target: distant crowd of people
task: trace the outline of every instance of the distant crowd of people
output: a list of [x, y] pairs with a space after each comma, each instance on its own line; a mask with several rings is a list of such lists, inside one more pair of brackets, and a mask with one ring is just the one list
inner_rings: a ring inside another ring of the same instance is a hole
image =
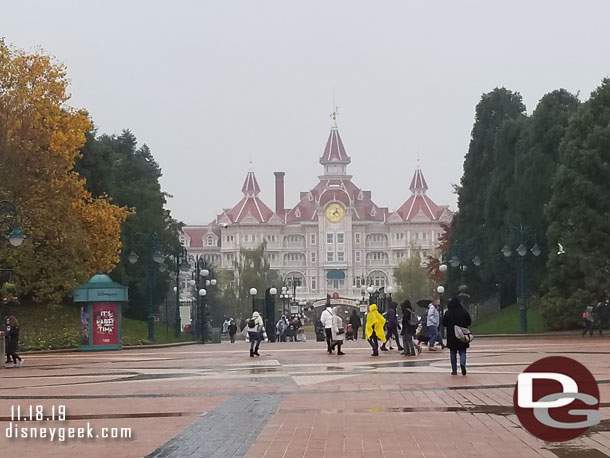
[[[364, 326], [364, 335], [371, 347], [373, 357], [379, 356], [379, 351], [389, 351], [394, 349], [392, 342], [396, 344], [397, 350], [406, 356], [413, 357], [421, 353], [423, 344], [427, 345], [429, 351], [446, 348], [450, 349], [451, 375], [458, 375], [458, 357], [461, 374], [466, 376], [466, 353], [472, 338], [469, 328], [471, 324], [471, 317], [458, 298], [451, 298], [444, 314], [438, 301], [430, 301], [425, 312], [419, 317], [409, 300], [404, 301], [400, 306], [402, 317], [398, 313], [398, 304], [392, 301], [386, 314], [381, 314], [376, 304], [371, 304], [363, 322], [357, 311], [353, 310], [346, 323], [342, 317], [340, 306], [331, 307], [330, 301], [315, 324], [316, 339], [326, 341], [326, 350], [328, 354], [346, 355], [343, 349], [346, 340], [357, 340], [359, 329]], [[290, 317], [282, 316], [275, 325], [275, 342], [300, 341], [299, 335], [305, 339], [300, 318], [296, 316]], [[260, 341], [265, 340], [266, 334], [263, 320], [258, 311], [253, 313], [245, 328], [250, 345], [250, 357], [259, 356]], [[446, 346], [442, 336], [442, 328], [446, 328]]]
[[603, 336], [603, 329], [607, 329], [610, 328], [610, 300], [607, 296], [606, 298], [597, 303], [597, 307], [591, 306], [587, 306], [585, 311], [583, 312], [582, 316], [584, 323], [584, 329], [582, 333], [583, 338], [588, 332], [590, 337], [593, 336], [595, 320], [594, 309], [598, 319], [597, 323], [600, 336]]

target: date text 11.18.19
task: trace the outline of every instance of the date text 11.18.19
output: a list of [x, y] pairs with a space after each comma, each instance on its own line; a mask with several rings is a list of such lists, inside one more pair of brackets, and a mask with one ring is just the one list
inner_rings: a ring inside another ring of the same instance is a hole
[[66, 410], [65, 405], [52, 406], [46, 409], [43, 405], [30, 405], [23, 408], [19, 405], [11, 405], [11, 421], [65, 421], [66, 417]]

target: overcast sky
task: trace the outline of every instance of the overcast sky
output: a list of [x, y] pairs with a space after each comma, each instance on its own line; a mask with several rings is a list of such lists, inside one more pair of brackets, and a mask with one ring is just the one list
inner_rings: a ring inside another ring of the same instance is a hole
[[333, 88], [339, 111], [339, 129], [352, 163], [348, 169], [357, 185], [372, 192], [376, 204], [396, 209], [411, 195], [408, 189], [418, 155], [434, 201], [457, 207], [451, 184], [459, 183], [477, 103], [482, 93], [501, 85], [521, 93], [530, 113], [544, 93], [562, 87], [580, 94], [582, 100], [609, 74], [610, 36], [607, 26], [610, 1], [406, 1], [260, 0], [174, 1], [4, 1], [0, 18], [0, 35], [17, 47], [29, 49], [39, 45], [65, 63], [71, 79], [72, 105], [87, 108], [101, 133], [117, 133], [130, 128], [141, 143], [148, 144], [163, 170], [162, 187], [174, 196], [168, 204], [174, 216], [188, 224], [207, 223], [220, 210], [238, 203], [244, 178], [251, 159], [266, 203], [274, 209], [273, 170], [286, 171], [286, 205], [296, 205], [299, 193], [314, 187], [323, 168], [317, 163], [329, 134]]

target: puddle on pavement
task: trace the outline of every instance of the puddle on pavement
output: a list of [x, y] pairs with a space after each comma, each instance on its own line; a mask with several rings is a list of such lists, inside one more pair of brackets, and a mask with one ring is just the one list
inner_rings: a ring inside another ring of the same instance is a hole
[[451, 412], [475, 414], [476, 413], [480, 414], [503, 415], [514, 415], [514, 406], [497, 406], [481, 405], [479, 406], [446, 406], [428, 407], [424, 406], [410, 407], [389, 407], [367, 408], [345, 409], [288, 409], [281, 409], [281, 413], [297, 413], [314, 412], [338, 414], [377, 413], [410, 413], [433, 412]]
[[252, 374], [261, 374], [268, 373], [277, 372], [277, 368], [273, 367], [258, 367], [256, 368], [252, 368], [248, 371]]
[[546, 448], [553, 453], [559, 458], [608, 458], [608, 456], [602, 452], [596, 449], [573, 446], [568, 447], [554, 448]]
[[[87, 420], [110, 419], [127, 419], [150, 418], [168, 418], [175, 417], [198, 416], [202, 414], [195, 412], [152, 412], [150, 413], [126, 413], [112, 414], [70, 415], [66, 415], [66, 421], [77, 420]], [[10, 417], [0, 417], [0, 422], [8, 422], [12, 421]]]

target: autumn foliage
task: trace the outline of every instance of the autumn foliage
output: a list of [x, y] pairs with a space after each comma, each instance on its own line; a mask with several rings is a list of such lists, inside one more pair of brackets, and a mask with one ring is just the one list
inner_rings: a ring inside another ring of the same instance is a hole
[[[40, 51], [31, 53], [13, 49], [0, 41], [0, 199], [12, 200], [18, 206], [20, 226], [28, 237], [21, 247], [14, 249], [5, 242], [0, 242], [0, 267], [13, 267], [20, 295], [28, 296], [39, 302], [60, 299], [95, 272], [112, 270], [119, 258], [121, 247], [120, 226], [129, 213], [128, 209], [115, 206], [105, 196], [94, 198], [85, 188], [85, 182], [74, 170], [74, 164], [91, 126], [87, 113], [69, 106], [68, 80], [65, 67]], [[1, 231], [8, 232], [6, 225]]]

